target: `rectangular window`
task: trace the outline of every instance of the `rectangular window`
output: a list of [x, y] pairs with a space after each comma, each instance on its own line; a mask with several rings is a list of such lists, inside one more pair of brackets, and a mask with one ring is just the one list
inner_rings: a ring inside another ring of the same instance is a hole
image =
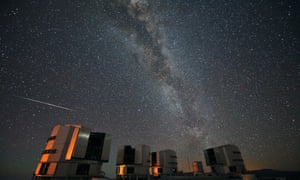
[[46, 149], [48, 150], [44, 150], [43, 149], [42, 154], [52, 154], [56, 153], [57, 150], [55, 149]]
[[39, 175], [46, 175], [48, 170], [49, 166], [50, 163], [42, 163], [42, 164], [39, 171]]
[[55, 140], [56, 138], [56, 136], [50, 136], [47, 140], [47, 142], [51, 140]]

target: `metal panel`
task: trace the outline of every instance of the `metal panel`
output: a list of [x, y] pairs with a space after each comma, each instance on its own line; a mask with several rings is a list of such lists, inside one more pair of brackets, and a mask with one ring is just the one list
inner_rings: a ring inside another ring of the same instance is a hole
[[79, 158], [85, 158], [86, 151], [89, 140], [89, 136], [90, 136], [91, 129], [82, 127], [82, 129], [81, 127], [78, 135], [77, 140], [74, 151], [72, 157]]
[[105, 134], [105, 139], [104, 141], [102, 153], [101, 160], [107, 162], [109, 161], [110, 150], [111, 142], [111, 136], [107, 134]]
[[[116, 161], [117, 165], [125, 163], [124, 162], [124, 146], [120, 147], [122, 146], [120, 146], [117, 153], [117, 163]], [[103, 150], [104, 152], [104, 148], [105, 148], [104, 146]]]
[[65, 158], [65, 160], [71, 160], [75, 147], [77, 139], [79, 132], [79, 128], [75, 127], [73, 131], [72, 136], [70, 140], [70, 143], [69, 143], [67, 152]]
[[135, 148], [135, 164], [142, 164], [142, 145], [137, 145]]

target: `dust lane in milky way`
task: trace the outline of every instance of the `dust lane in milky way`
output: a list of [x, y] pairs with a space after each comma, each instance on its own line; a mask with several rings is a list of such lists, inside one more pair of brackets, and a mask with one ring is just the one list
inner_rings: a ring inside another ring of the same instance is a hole
[[[195, 144], [205, 143], [205, 137], [202, 132], [203, 124], [203, 119], [200, 115], [197, 104], [198, 99], [195, 88], [190, 84], [185, 83], [178, 73], [176, 74], [170, 65], [172, 60], [169, 57], [167, 49], [163, 42], [163, 36], [159, 29], [155, 19], [151, 15], [149, 11], [149, 5], [147, 1], [118, 1], [113, 5], [114, 11], [125, 12], [118, 16], [118, 14], [114, 17], [116, 21], [130, 22], [130, 23], [123, 24], [118, 28], [126, 29], [129, 37], [134, 45], [131, 47], [141, 47], [138, 49], [132, 49], [133, 53], [135, 53], [137, 58], [137, 62], [141, 63], [145, 70], [149, 72], [155, 79], [159, 81], [160, 88], [163, 94], [168, 99], [167, 104], [176, 108], [173, 112], [177, 119], [178, 119], [176, 123], [169, 123], [169, 128], [175, 131], [176, 134], [180, 134], [184, 136], [189, 135], [193, 136], [193, 135], [197, 134], [197, 141], [192, 142]], [[186, 144], [180, 145], [185, 148], [192, 149]], [[200, 148], [196, 145], [195, 151], [198, 152]]]

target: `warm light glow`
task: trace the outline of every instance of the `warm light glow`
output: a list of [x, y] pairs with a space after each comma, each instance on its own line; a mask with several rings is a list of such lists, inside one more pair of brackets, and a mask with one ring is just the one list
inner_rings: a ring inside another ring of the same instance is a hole
[[50, 163], [49, 167], [48, 168], [47, 175], [54, 175], [56, 169], [57, 163]]
[[118, 171], [119, 175], [123, 176], [124, 174], [125, 176], [125, 170], [126, 166], [124, 165], [120, 165], [119, 168], [119, 173]]
[[38, 175], [39, 171], [41, 167], [42, 163], [38, 163], [38, 164], [35, 171], [35, 175]]
[[66, 160], [70, 160], [72, 156], [74, 149], [77, 138], [79, 132], [79, 128], [75, 128], [70, 142], [67, 153], [65, 159]]
[[153, 172], [154, 177], [155, 176], [159, 176], [159, 171], [158, 173], [159, 166], [155, 167], [154, 166], [152, 170]]
[[52, 131], [50, 136], [57, 136], [59, 130], [61, 126], [59, 125], [58, 125], [54, 127]]
[[251, 171], [252, 170], [256, 170], [264, 168], [265, 167], [260, 167], [260, 166], [251, 162], [252, 163], [246, 163], [245, 168], [246, 166], [246, 169]]
[[47, 143], [46, 148], [45, 146], [45, 150], [52, 149], [54, 146], [54, 142], [56, 141], [52, 140], [49, 140]]
[[41, 162], [48, 162], [49, 156], [49, 154], [47, 153], [45, 154], [43, 154], [41, 158]]
[[195, 173], [199, 173], [201, 169], [199, 169], [199, 165], [198, 162], [193, 162], [193, 172]]

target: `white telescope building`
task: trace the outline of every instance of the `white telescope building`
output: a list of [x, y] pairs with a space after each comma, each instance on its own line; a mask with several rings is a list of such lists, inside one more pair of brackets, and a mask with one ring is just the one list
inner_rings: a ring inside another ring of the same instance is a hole
[[99, 132], [92, 132], [91, 129], [83, 127], [79, 125], [56, 125], [53, 129], [49, 138], [48, 138], [46, 146], [42, 153], [41, 158], [35, 170], [33, 179], [38, 180], [55, 180], [74, 179], [87, 180], [99, 178], [105, 176], [101, 169], [103, 163], [109, 161], [111, 138], [109, 135]]
[[118, 149], [117, 162], [117, 169], [116, 171], [117, 179], [148, 179], [149, 175], [150, 159], [149, 153], [150, 155], [150, 147], [146, 145], [138, 145], [135, 147], [133, 147], [129, 145], [124, 145], [126, 146], [123, 146]]
[[245, 170], [244, 161], [243, 161], [241, 153], [238, 147], [234, 145], [228, 144], [229, 145], [218, 146], [220, 147], [211, 148], [204, 150], [205, 160], [206, 158], [206, 164], [211, 167], [212, 172], [218, 175], [219, 174], [242, 174]]
[[176, 152], [168, 149], [169, 150], [164, 150], [157, 152], [152, 152], [151, 155], [151, 175], [155, 177], [159, 177], [165, 175], [169, 175], [167, 176], [174, 175], [177, 173], [177, 159]]

